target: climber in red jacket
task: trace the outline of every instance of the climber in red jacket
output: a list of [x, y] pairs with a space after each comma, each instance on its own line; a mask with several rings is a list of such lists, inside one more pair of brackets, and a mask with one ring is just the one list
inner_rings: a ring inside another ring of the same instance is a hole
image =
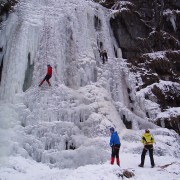
[[47, 73], [45, 77], [39, 85], [39, 87], [43, 84], [45, 80], [48, 82], [49, 86], [51, 86], [51, 82], [50, 84], [49, 80], [52, 76], [52, 68], [48, 63], [47, 68]]

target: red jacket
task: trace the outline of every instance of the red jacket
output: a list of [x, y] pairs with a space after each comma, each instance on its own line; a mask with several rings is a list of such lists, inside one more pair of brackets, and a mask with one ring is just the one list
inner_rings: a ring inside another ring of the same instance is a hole
[[53, 67], [49, 66], [47, 72], [48, 75], [52, 76], [52, 68]]

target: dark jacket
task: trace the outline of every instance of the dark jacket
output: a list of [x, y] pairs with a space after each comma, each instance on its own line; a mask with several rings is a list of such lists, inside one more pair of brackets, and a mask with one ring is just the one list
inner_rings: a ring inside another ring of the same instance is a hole
[[100, 54], [100, 57], [108, 59], [107, 52], [106, 51], [102, 51]]

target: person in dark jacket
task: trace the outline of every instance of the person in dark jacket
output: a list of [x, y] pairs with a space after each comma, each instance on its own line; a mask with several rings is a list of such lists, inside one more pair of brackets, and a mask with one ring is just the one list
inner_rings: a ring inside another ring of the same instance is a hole
[[45, 77], [39, 85], [39, 87], [43, 84], [45, 80], [48, 82], [49, 86], [51, 86], [51, 82], [50, 84], [49, 80], [52, 76], [52, 68], [48, 63], [47, 68], [47, 73]]
[[112, 126], [110, 129], [111, 136], [110, 141], [110, 145], [112, 149], [111, 160], [111, 164], [114, 164], [115, 157], [116, 159], [117, 165], [120, 166], [119, 152], [121, 143], [120, 144], [120, 139], [117, 133]]
[[141, 164], [139, 164], [139, 167], [144, 167], [145, 156], [147, 151], [149, 151], [149, 153], [151, 164], [152, 169], [155, 165], [153, 155], [153, 143], [155, 142], [154, 138], [152, 134], [151, 135], [149, 130], [145, 130], [145, 133], [143, 134], [141, 142], [145, 145], [144, 146], [141, 156]]
[[104, 65], [106, 61], [108, 61], [107, 51], [105, 50], [100, 53], [100, 57], [102, 58], [103, 62]]

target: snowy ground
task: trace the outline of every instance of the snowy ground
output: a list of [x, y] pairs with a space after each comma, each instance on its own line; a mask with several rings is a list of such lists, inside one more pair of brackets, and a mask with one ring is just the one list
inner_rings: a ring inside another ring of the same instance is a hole
[[[9, 157], [8, 160], [7, 167], [1, 167], [0, 172], [0, 179], [3, 180], [16, 180], [14, 179], [22, 180], [26, 179], [27, 180], [75, 180], [117, 180], [122, 178], [117, 176], [127, 169], [136, 175], [130, 179], [139, 180], [152, 180], [150, 179], [159, 180], [163, 179], [166, 180], [176, 180], [180, 178], [180, 163], [179, 159], [172, 158], [168, 157], [159, 157], [155, 156], [156, 167], [152, 169], [150, 166], [149, 156], [146, 156], [145, 168], [141, 168], [137, 167], [140, 160], [140, 155], [134, 154], [121, 153], [120, 158], [121, 156], [121, 168], [116, 165], [111, 166], [108, 160], [106, 163], [94, 165], [88, 165], [80, 167], [76, 169], [59, 169], [55, 168], [51, 169], [47, 166], [43, 164], [34, 162], [34, 161], [29, 159], [25, 159], [21, 157]], [[164, 167], [165, 164], [168, 167]], [[124, 179], [128, 179], [125, 176]]]
[[[75, 168], [54, 168], [41, 163], [41, 162], [38, 163], [31, 158], [27, 157], [26, 158], [19, 154], [11, 155], [8, 157], [1, 158], [0, 173], [0, 180], [12, 180], [16, 179], [21, 180], [40, 180], [38, 179], [47, 180], [80, 180], [78, 179], [87, 180], [106, 180], [113, 179], [111, 180], [121, 179], [120, 175], [126, 170], [133, 172], [135, 176], [130, 179], [143, 180], [143, 179], [152, 180], [152, 173], [154, 180], [168, 179], [169, 180], [176, 180], [180, 178], [180, 170], [179, 147], [178, 136], [172, 131], [165, 129], [158, 128], [151, 131], [154, 135], [156, 142], [154, 146], [155, 151], [154, 152], [155, 168], [151, 168], [150, 161], [148, 154], [147, 153], [144, 168], [137, 167], [140, 162], [140, 155], [143, 147], [140, 141], [140, 137], [143, 132], [144, 131], [124, 130], [119, 133], [121, 140], [122, 145], [120, 152], [121, 167], [119, 167], [115, 164], [110, 166], [110, 158], [111, 150], [108, 146], [109, 140], [109, 136], [103, 140], [107, 143], [107, 145], [101, 155], [107, 158], [104, 162], [100, 161]], [[83, 154], [80, 158], [89, 160], [89, 153], [87, 150], [87, 154]], [[63, 158], [70, 158], [67, 156], [62, 158], [62, 161], [66, 160]], [[74, 156], [77, 156], [77, 152], [76, 150]], [[73, 151], [74, 150], [68, 150], [67, 152]], [[71, 159], [67, 160], [71, 162]], [[81, 160], [77, 160], [78, 163]], [[95, 158], [97, 156], [94, 154]]]

